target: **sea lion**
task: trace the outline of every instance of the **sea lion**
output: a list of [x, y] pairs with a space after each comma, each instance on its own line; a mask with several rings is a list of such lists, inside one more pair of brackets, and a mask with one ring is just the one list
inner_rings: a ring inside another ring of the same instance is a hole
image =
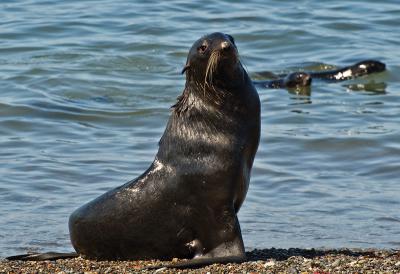
[[182, 94], [174, 105], [165, 131], [159, 143], [159, 149], [154, 161], [148, 169], [139, 177], [121, 186], [111, 190], [73, 212], [69, 220], [69, 225], [71, 241], [77, 253], [87, 258], [101, 260], [119, 260], [189, 258], [200, 262], [205, 259], [209, 262], [242, 261], [246, 257], [237, 214], [245, 198], [249, 184], [250, 173], [260, 137], [260, 101], [256, 90], [241, 63], [234, 40], [231, 36], [221, 33], [213, 33], [197, 40], [190, 49], [186, 65], [181, 73], [186, 73], [186, 83]]
[[272, 80], [262, 81], [253, 81], [254, 85], [259, 85], [265, 88], [275, 89], [282, 88], [287, 88], [289, 89], [305, 87], [310, 86], [311, 84], [312, 79], [310, 74], [305, 72], [294, 72], [287, 75], [282, 78]]

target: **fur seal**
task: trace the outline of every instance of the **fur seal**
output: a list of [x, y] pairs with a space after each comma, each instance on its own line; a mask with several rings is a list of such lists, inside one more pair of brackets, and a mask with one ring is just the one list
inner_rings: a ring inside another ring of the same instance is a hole
[[258, 94], [249, 77], [241, 64], [234, 40], [229, 34], [213, 33], [197, 40], [190, 49], [186, 65], [181, 73], [186, 73], [186, 83], [182, 94], [174, 105], [165, 131], [159, 143], [159, 149], [154, 161], [148, 169], [139, 177], [121, 186], [111, 190], [73, 212], [69, 220], [71, 242], [77, 253], [89, 259], [106, 260], [119, 260], [188, 258], [198, 262], [220, 262], [241, 261], [245, 259], [245, 252], [237, 215], [247, 193], [253, 161], [258, 147], [260, 134], [260, 103]]

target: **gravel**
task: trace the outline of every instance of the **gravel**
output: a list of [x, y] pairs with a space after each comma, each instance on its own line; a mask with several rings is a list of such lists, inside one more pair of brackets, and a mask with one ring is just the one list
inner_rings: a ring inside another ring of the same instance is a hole
[[83, 273], [87, 274], [102, 273], [247, 273], [342, 273], [400, 273], [400, 250], [354, 249], [322, 250], [312, 249], [299, 249], [295, 248], [287, 249], [272, 249], [254, 250], [247, 253], [248, 261], [240, 264], [229, 263], [224, 265], [220, 264], [215, 264], [197, 269], [178, 269], [163, 268], [156, 270], [146, 270], [147, 267], [170, 264], [181, 261], [177, 259], [168, 262], [155, 260], [147, 261], [99, 261], [87, 260], [82, 258], [66, 259], [51, 261], [30, 261], [26, 262], [20, 261], [8, 261], [5, 259], [0, 259], [0, 273]]

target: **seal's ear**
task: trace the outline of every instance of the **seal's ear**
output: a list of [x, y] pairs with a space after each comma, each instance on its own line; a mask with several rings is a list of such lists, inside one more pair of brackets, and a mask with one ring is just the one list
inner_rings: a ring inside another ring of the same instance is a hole
[[182, 68], [181, 74], [184, 74], [186, 71], [187, 70], [191, 67], [190, 66], [189, 64], [186, 64], [183, 69]]
[[232, 43], [235, 45], [235, 43], [234, 39], [231, 35], [227, 34], [226, 34]]

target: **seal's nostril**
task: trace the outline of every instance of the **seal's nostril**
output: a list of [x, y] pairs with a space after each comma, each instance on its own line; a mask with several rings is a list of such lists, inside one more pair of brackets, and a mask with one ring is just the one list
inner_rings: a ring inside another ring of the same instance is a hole
[[223, 41], [221, 44], [221, 49], [224, 50], [231, 48], [230, 47], [230, 43], [227, 41]]

